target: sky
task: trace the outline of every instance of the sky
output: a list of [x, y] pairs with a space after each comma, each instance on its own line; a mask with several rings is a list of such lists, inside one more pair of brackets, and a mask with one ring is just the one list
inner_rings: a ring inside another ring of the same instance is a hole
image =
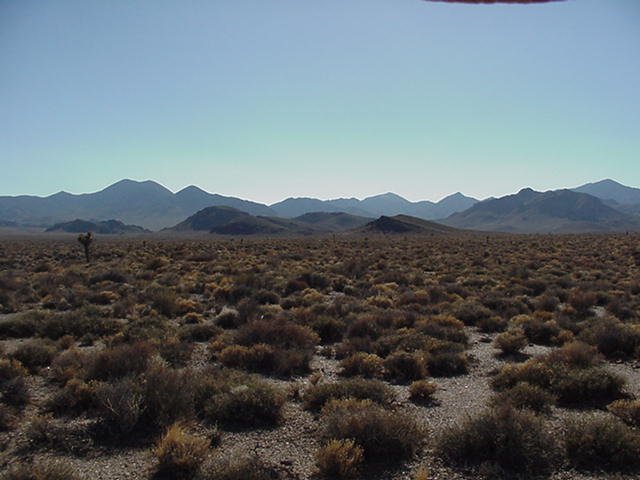
[[152, 179], [175, 191], [192, 183], [212, 192], [271, 203], [290, 197], [361, 197], [391, 191], [412, 200], [437, 199], [457, 191], [479, 198], [509, 194], [527, 186], [541, 190], [569, 187], [609, 177], [640, 188], [640, 2], [636, 0], [574, 0], [533, 5], [467, 5], [406, 0], [192, 0], [188, 1], [0, 0], [0, 195], [49, 194], [62, 190], [77, 193], [96, 191], [123, 178]]

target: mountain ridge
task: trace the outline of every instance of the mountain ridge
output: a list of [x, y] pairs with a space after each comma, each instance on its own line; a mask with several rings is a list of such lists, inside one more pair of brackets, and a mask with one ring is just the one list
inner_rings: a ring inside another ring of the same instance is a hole
[[600, 199], [591, 195], [566, 189], [538, 192], [530, 188], [524, 188], [515, 194], [483, 201], [462, 212], [456, 213], [441, 222], [454, 227], [486, 231], [496, 231], [514, 233], [562, 233], [640, 231], [640, 218], [621, 212], [607, 205]]
[[[635, 229], [636, 222], [640, 220], [640, 189], [626, 186], [609, 178], [577, 187], [540, 193], [525, 187], [515, 194], [480, 201], [456, 191], [436, 202], [427, 200], [412, 202], [393, 192], [388, 192], [363, 198], [347, 197], [325, 200], [308, 197], [288, 198], [270, 205], [208, 192], [195, 185], [188, 185], [175, 193], [153, 180], [140, 181], [123, 179], [96, 192], [77, 194], [61, 191], [45, 197], [29, 195], [0, 196], [0, 225], [35, 226], [46, 227], [79, 219], [95, 222], [117, 219], [125, 224], [139, 225], [146, 229], [159, 230], [176, 225], [202, 209], [213, 206], [230, 207], [257, 217], [271, 218], [270, 223], [282, 225], [283, 220], [294, 221], [285, 228], [302, 227], [314, 229], [341, 228], [340, 221], [355, 228], [362, 225], [365, 219], [403, 215], [446, 223], [459, 221], [462, 227], [497, 229], [503, 231], [601, 231]], [[543, 193], [547, 195], [544, 202], [524, 206], [523, 202], [533, 199]], [[345, 217], [329, 216], [303, 218], [305, 214], [320, 213], [335, 214], [344, 213]], [[566, 191], [598, 200], [598, 202], [587, 201], [585, 197], [571, 197]], [[600, 213], [597, 220], [589, 218], [589, 208]], [[317, 225], [307, 223], [314, 218]], [[550, 192], [556, 192], [553, 200]]]

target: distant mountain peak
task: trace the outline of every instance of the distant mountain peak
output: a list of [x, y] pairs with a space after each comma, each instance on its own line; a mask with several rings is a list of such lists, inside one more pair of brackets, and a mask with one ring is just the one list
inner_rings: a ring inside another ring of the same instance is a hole
[[604, 201], [613, 201], [621, 205], [640, 205], [640, 189], [627, 186], [609, 178], [592, 183], [589, 183], [573, 189], [573, 191], [588, 194], [596, 197]]
[[380, 199], [391, 200], [395, 200], [408, 201], [403, 197], [395, 193], [391, 192], [387, 192], [385, 193], [379, 194], [368, 197], [363, 200], [367, 200]]
[[189, 194], [201, 194], [210, 195], [205, 191], [199, 187], [194, 185], [190, 185], [188, 186], [187, 186], [175, 193], [175, 195], [179, 196]]

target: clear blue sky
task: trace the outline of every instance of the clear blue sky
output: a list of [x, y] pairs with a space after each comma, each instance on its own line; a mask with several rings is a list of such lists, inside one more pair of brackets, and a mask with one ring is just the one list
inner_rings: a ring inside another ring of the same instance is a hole
[[640, 0], [577, 0], [528, 6], [458, 5], [407, 0], [208, 0], [204, 1], [0, 0], [0, 194], [50, 194], [61, 189], [75, 193], [95, 191], [122, 178], [154, 179], [174, 191], [192, 183], [211, 191], [270, 203], [289, 196], [363, 196], [392, 190], [410, 199], [436, 199], [458, 190], [477, 197], [507, 194], [527, 185], [537, 189], [561, 188], [608, 177], [640, 187]]

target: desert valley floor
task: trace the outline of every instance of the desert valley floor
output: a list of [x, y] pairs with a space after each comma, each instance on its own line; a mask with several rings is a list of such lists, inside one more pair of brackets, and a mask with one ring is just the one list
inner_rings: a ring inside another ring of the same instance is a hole
[[0, 241], [0, 466], [5, 479], [249, 479], [369, 478], [380, 479], [422, 479], [531, 478], [573, 479], [636, 478], [640, 475], [640, 330], [640, 235], [456, 235], [202, 240], [97, 237], [88, 265], [75, 238], [7, 238]]

